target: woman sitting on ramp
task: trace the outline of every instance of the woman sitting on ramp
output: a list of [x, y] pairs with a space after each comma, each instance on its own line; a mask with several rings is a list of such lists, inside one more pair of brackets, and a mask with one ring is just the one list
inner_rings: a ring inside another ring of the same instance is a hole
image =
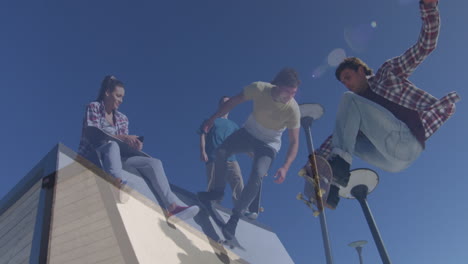
[[184, 203], [171, 191], [170, 186], [163, 168], [162, 162], [158, 159], [142, 156], [138, 156], [122, 157], [121, 150], [117, 142], [113, 140], [108, 140], [96, 144], [94, 140], [87, 135], [86, 130], [89, 127], [95, 127], [117, 139], [124, 142], [134, 150], [141, 151], [143, 146], [142, 141], [135, 135], [129, 135], [128, 126], [128, 118], [123, 114], [117, 110], [123, 100], [125, 92], [123, 83], [113, 76], [106, 76], [102, 82], [100, 90], [97, 99], [87, 105], [83, 125], [82, 136], [80, 141], [79, 150], [79, 154], [92, 161], [99, 166], [106, 172], [122, 181], [123, 177], [123, 168], [130, 168], [138, 170], [146, 180], [150, 182], [151, 186], [157, 193], [168, 213], [168, 221], [173, 223], [194, 217], [199, 211], [198, 206], [188, 206]]

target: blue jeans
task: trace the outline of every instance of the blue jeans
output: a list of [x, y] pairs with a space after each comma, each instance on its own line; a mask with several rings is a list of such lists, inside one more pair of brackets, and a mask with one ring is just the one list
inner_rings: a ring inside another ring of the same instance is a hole
[[389, 111], [383, 107], [367, 99], [352, 92], [346, 92], [343, 96], [339, 106], [332, 142], [332, 154], [338, 155], [351, 164], [353, 155], [357, 156], [363, 160], [384, 170], [391, 172], [398, 172], [406, 168], [419, 156], [423, 149], [421, 145], [409, 129], [406, 124], [398, 119]]
[[96, 149], [102, 165], [103, 170], [115, 177], [125, 180], [126, 177], [123, 169], [132, 171], [137, 170], [145, 179], [149, 181], [152, 187], [157, 193], [158, 197], [161, 199], [163, 204], [167, 208], [174, 204], [181, 206], [187, 206], [171, 191], [170, 186], [163, 168], [162, 163], [159, 159], [137, 156], [129, 158], [122, 163], [119, 146], [115, 141], [111, 141], [104, 144]]
[[262, 179], [267, 173], [272, 163], [276, 156], [275, 150], [263, 142], [254, 137], [243, 128], [241, 128], [229, 136], [218, 148], [216, 152], [215, 168], [215, 172], [212, 185], [210, 185], [209, 191], [215, 191], [224, 193], [227, 179], [226, 167], [228, 157], [234, 154], [252, 152], [254, 155], [252, 169], [247, 183], [244, 187], [240, 196], [234, 206], [233, 210], [233, 214], [240, 215], [246, 210], [255, 199], [260, 189], [262, 183]]

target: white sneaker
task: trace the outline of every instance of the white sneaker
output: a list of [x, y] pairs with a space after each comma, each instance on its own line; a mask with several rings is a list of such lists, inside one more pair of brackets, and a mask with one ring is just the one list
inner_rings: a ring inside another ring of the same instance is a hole
[[197, 215], [199, 211], [199, 207], [195, 205], [193, 205], [188, 207], [184, 206], [178, 206], [173, 210], [170, 212], [167, 221], [173, 224], [175, 224], [181, 221], [186, 220], [192, 218]]
[[112, 192], [117, 203], [124, 204], [128, 201], [130, 197], [129, 196], [128, 191], [129, 193], [129, 189], [127, 186], [126, 181], [122, 181], [119, 187], [112, 187]]
[[258, 214], [255, 212], [245, 211], [244, 213], [244, 217], [245, 215], [248, 219], [252, 220], [256, 220], [258, 218]]

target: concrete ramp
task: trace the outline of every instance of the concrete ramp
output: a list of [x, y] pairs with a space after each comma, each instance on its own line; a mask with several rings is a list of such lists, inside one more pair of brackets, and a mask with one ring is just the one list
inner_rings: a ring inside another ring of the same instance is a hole
[[[278, 263], [285, 264], [293, 262], [276, 234], [261, 224], [244, 219], [239, 222], [237, 237], [243, 249], [225, 247], [217, 242], [222, 236], [219, 228], [205, 212], [201, 211], [194, 219], [174, 225], [167, 223], [165, 212], [144, 179], [135, 172], [126, 174], [127, 186], [123, 194], [118, 190], [115, 180], [94, 165], [60, 143], [9, 193], [0, 201], [0, 263], [162, 263]], [[187, 204], [197, 204], [194, 194], [172, 185], [173, 191]], [[230, 216], [229, 210], [218, 206], [217, 211], [226, 219]]]

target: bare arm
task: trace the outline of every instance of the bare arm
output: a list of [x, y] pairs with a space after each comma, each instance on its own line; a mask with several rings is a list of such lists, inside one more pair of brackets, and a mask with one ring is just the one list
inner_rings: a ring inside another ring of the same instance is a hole
[[208, 161], [208, 157], [205, 149], [206, 135], [205, 133], [201, 133], [200, 136], [200, 157], [201, 161], [206, 162]]
[[289, 129], [288, 132], [289, 142], [289, 146], [286, 158], [286, 160], [283, 166], [284, 167], [288, 169], [292, 163], [295, 159], [298, 151], [299, 141], [299, 134], [300, 128], [297, 128], [293, 129]]
[[286, 159], [283, 165], [277, 172], [274, 177], [276, 179], [274, 183], [281, 183], [285, 180], [287, 172], [289, 169], [292, 163], [295, 159], [297, 155], [299, 143], [299, 134], [300, 128], [296, 128], [292, 129], [288, 129], [289, 145], [287, 154]]
[[231, 98], [219, 107], [219, 109], [207, 120], [203, 126], [203, 131], [205, 131], [205, 133], [209, 133], [208, 132], [211, 128], [215, 119], [224, 115], [232, 110], [233, 108], [247, 100], [244, 96], [243, 92], [242, 92], [237, 95]]

